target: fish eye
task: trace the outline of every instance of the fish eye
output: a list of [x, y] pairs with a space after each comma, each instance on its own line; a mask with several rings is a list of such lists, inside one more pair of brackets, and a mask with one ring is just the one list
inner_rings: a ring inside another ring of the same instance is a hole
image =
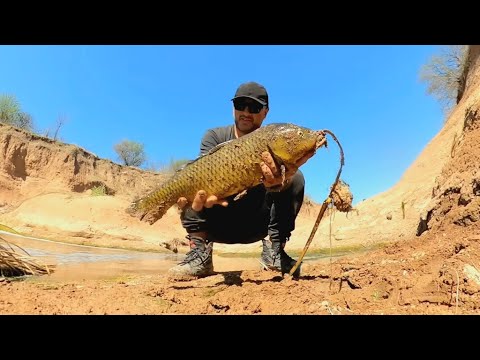
[[297, 133], [299, 136], [303, 136], [303, 134], [302, 130], [298, 130]]

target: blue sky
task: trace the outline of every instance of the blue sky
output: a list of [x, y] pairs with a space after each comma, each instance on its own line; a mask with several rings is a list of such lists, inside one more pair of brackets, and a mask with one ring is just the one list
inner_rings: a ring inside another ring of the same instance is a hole
[[[238, 85], [247, 81], [256, 81], [266, 86], [270, 99], [270, 111], [264, 123], [290, 122], [317, 130], [329, 129], [337, 136], [345, 151], [345, 163], [341, 176], [351, 187], [355, 203], [391, 188], [443, 125], [443, 116], [439, 104], [426, 93], [426, 84], [419, 82], [419, 71], [432, 55], [438, 53], [438, 46], [408, 45], [219, 45], [85, 46], [0, 46], [0, 94], [15, 95], [23, 110], [33, 116], [37, 131], [53, 128], [60, 115], [67, 119], [60, 132], [61, 141], [78, 145], [104, 158], [119, 162], [112, 146], [125, 139], [143, 143], [150, 164], [168, 164], [171, 159], [191, 159], [197, 156], [201, 137], [208, 128], [231, 124], [233, 120], [231, 99]], [[329, 147], [321, 150], [302, 167], [306, 180], [306, 193], [318, 202], [323, 202], [340, 166], [338, 146], [330, 137]]]

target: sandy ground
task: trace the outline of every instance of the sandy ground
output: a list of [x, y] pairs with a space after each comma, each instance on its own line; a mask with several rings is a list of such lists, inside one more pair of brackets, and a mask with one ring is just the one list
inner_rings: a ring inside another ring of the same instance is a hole
[[170, 282], [165, 275], [165, 268], [156, 273], [123, 275], [100, 278], [56, 279], [52, 281], [48, 275], [31, 277], [23, 281], [0, 280], [0, 313], [5, 314], [314, 314], [318, 315], [383, 314], [478, 314], [480, 310], [480, 232], [477, 226], [475, 232], [459, 229], [435, 236], [428, 236], [392, 244], [380, 249], [363, 254], [320, 263], [306, 263], [303, 267], [303, 275], [297, 280], [270, 271], [258, 270], [254, 259], [231, 259], [215, 256], [214, 261], [217, 274], [206, 278], [183, 282]]

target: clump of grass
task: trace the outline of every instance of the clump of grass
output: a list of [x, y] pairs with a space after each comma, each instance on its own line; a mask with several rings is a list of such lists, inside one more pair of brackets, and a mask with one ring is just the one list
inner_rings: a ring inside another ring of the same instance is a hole
[[107, 194], [106, 186], [104, 185], [98, 185], [100, 186], [96, 186], [91, 189], [92, 190], [91, 195], [94, 196], [106, 196]]
[[[0, 276], [5, 277], [11, 277], [29, 275], [37, 275], [50, 274], [53, 270], [54, 267], [42, 264], [28, 254], [25, 250], [18, 246], [10, 243], [6, 240], [0, 237]], [[18, 253], [20, 249], [22, 253]]]

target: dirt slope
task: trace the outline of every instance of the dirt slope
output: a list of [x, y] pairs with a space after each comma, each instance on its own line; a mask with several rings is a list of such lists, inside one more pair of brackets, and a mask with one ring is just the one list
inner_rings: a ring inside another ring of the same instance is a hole
[[[480, 137], [479, 121], [480, 95], [480, 46], [471, 46], [470, 55], [471, 65], [466, 76], [466, 87], [462, 98], [443, 128], [432, 140], [395, 186], [389, 190], [359, 204], [356, 212], [335, 215], [333, 227], [333, 246], [360, 245], [388, 242], [387, 246], [377, 250], [325, 263], [306, 263], [303, 268], [303, 276], [297, 281], [267, 271], [234, 269], [227, 259], [218, 256], [222, 251], [230, 251], [236, 247], [216, 246], [214, 262], [217, 275], [189, 282], [169, 282], [163, 274], [156, 276], [138, 276], [100, 281], [76, 281], [52, 284], [44, 277], [18, 282], [0, 281], [0, 313], [63, 313], [206, 314], [478, 314], [480, 304], [480, 181], [479, 177]], [[2, 125], [0, 131], [0, 222], [27, 233], [78, 242], [140, 247], [158, 247], [159, 241], [184, 236], [175, 209], [171, 209], [165, 218], [151, 226], [127, 217], [123, 210], [133, 196], [158, 182], [158, 176], [130, 168], [121, 167], [70, 146], [55, 144]], [[309, 234], [316, 214], [315, 207], [305, 207], [288, 248], [301, 250]], [[328, 220], [320, 226], [311, 248], [328, 246]], [[106, 185], [113, 196], [92, 197], [88, 190], [99, 181]], [[238, 250], [260, 250], [258, 244]]]

